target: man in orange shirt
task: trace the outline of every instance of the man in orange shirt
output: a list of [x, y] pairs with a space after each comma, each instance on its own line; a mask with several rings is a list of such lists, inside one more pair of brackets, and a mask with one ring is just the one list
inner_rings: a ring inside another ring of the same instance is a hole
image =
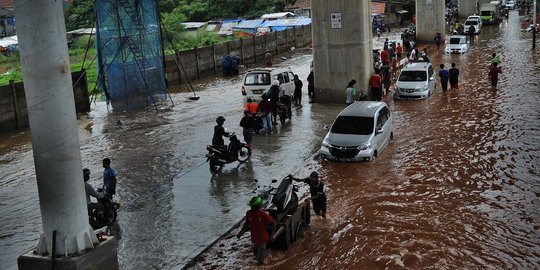
[[254, 116], [255, 116], [257, 112], [258, 106], [256, 103], [253, 103], [251, 98], [249, 98], [248, 97], [247, 102], [244, 108], [244, 111], [248, 111]]

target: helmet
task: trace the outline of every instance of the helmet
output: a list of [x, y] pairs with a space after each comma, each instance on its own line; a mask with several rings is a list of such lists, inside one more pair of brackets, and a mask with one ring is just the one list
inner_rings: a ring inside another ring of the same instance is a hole
[[260, 207], [262, 204], [262, 198], [259, 196], [254, 196], [256, 197], [252, 197], [248, 204], [249, 206], [254, 207]]
[[220, 116], [216, 118], [216, 123], [221, 125], [225, 122], [225, 118], [222, 116]]

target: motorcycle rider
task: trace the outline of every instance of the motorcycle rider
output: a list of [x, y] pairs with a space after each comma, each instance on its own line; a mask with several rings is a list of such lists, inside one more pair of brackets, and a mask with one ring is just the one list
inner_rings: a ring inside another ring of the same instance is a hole
[[228, 149], [227, 148], [224, 142], [223, 137], [229, 137], [231, 134], [225, 131], [223, 125], [226, 119], [222, 116], [220, 116], [216, 118], [216, 122], [217, 124], [214, 128], [214, 132], [212, 140], [212, 145], [217, 146], [219, 146], [224, 149]]
[[262, 199], [259, 195], [251, 198], [248, 205], [249, 205], [251, 209], [247, 211], [245, 217], [245, 221], [240, 231], [238, 232], [237, 236], [238, 240], [248, 229], [251, 233], [251, 238], [253, 246], [252, 250], [257, 260], [259, 265], [264, 264], [264, 259], [266, 248], [266, 243], [270, 240], [274, 240], [269, 237], [266, 227], [267, 224], [272, 224], [272, 235], [275, 233], [276, 221], [266, 212], [261, 209], [262, 205]]
[[95, 197], [96, 199], [100, 199], [104, 197], [106, 193], [96, 191], [93, 186], [88, 183], [88, 181], [90, 178], [90, 170], [84, 167], [83, 172], [83, 176], [85, 187], [85, 191], [86, 195], [88, 212], [91, 213], [95, 208], [99, 213], [103, 214], [103, 206], [99, 203], [92, 203], [90, 196], [91, 197]]
[[309, 185], [311, 197], [308, 199], [312, 201], [313, 205], [313, 209], [315, 213], [325, 219], [326, 219], [326, 206], [327, 200], [326, 195], [324, 191], [324, 185], [319, 179], [317, 171], [313, 171], [308, 178], [292, 178], [296, 181], [305, 183]]

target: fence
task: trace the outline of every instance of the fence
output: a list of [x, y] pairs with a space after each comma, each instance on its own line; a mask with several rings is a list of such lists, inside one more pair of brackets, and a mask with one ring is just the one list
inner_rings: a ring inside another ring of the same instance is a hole
[[[22, 82], [18, 83], [11, 81], [10, 85], [0, 86], [0, 133], [6, 133], [27, 128], [29, 124], [26, 101], [25, 96], [24, 85]], [[84, 70], [72, 73], [73, 87], [76, 110], [78, 112], [86, 112], [90, 111], [90, 104], [88, 94], [86, 72]]]
[[169, 84], [182, 83], [186, 82], [185, 75], [190, 80], [200, 79], [207, 76], [216, 75], [221, 73], [221, 63], [225, 55], [235, 55], [239, 57], [244, 65], [253, 64], [264, 61], [264, 55], [269, 52], [275, 55], [289, 51], [293, 47], [304, 47], [311, 43], [311, 26], [307, 25], [276, 32], [271, 32], [261, 36], [255, 36], [199, 48], [177, 52], [186, 75], [181, 74], [174, 60], [174, 55], [165, 55], [165, 70], [167, 78]]

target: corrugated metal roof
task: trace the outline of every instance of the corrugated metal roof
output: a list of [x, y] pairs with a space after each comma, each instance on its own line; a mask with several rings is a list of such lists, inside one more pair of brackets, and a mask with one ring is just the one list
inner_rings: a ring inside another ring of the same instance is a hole
[[285, 17], [290, 17], [294, 16], [294, 13], [288, 12], [278, 12], [280, 13], [275, 13], [265, 14], [261, 16], [261, 19], [281, 19]]
[[288, 19], [274, 20], [265, 22], [260, 26], [265, 27], [277, 27], [275, 26], [287, 27], [298, 26], [307, 25], [311, 24], [311, 18], [306, 17], [302, 17], [300, 18], [294, 18]]

